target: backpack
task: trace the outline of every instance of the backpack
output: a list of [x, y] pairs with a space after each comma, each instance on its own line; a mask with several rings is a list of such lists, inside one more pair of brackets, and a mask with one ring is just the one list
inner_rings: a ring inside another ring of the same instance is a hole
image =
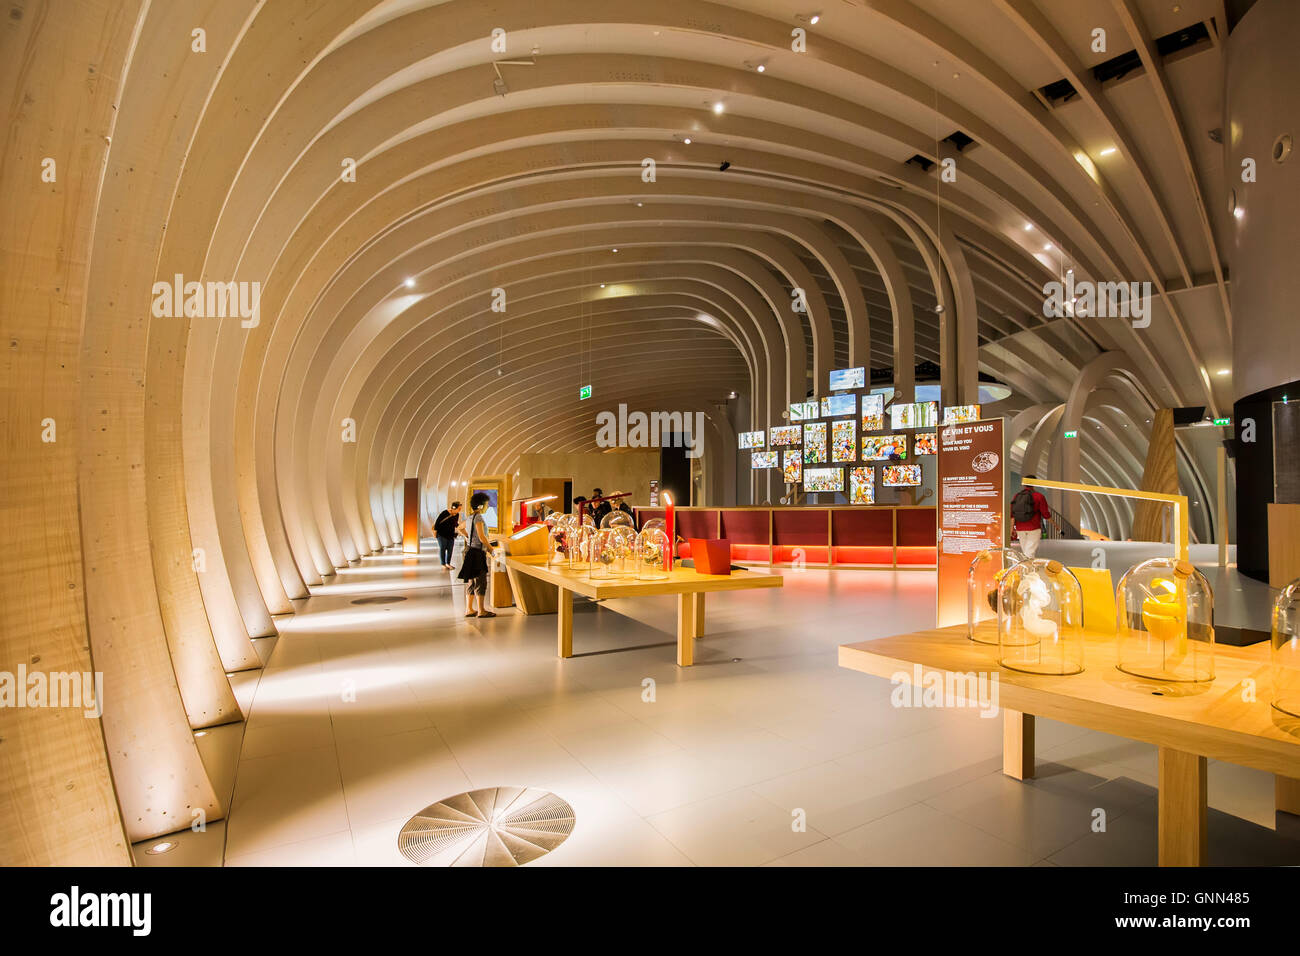
[[1011, 504], [1011, 512], [1013, 519], [1019, 522], [1028, 522], [1033, 520], [1039, 513], [1030, 488], [1022, 488], [1013, 498]]

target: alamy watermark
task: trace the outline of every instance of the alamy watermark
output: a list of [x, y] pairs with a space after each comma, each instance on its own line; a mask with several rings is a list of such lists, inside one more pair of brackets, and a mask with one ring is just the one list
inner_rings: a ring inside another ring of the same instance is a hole
[[1151, 323], [1151, 306], [1152, 284], [1148, 282], [1096, 282], [1089, 280], [1075, 281], [1072, 270], [1066, 274], [1064, 281], [1047, 282], [1042, 289], [1044, 296], [1043, 315], [1047, 318], [1120, 318], [1131, 319], [1133, 328], [1147, 328]]
[[205, 282], [185, 281], [183, 274], [175, 274], [172, 282], [159, 281], [154, 283], [152, 289], [153, 300], [152, 315], [157, 318], [213, 318], [240, 317], [242, 328], [255, 328], [260, 322], [260, 282], [234, 281], [227, 282], [211, 281]]
[[597, 431], [595, 444], [602, 448], [620, 447], [639, 448], [664, 447], [684, 447], [688, 458], [699, 458], [703, 453], [704, 414], [700, 412], [628, 412], [626, 403], [620, 403], [617, 414], [611, 411], [601, 411], [596, 416]]
[[999, 675], [995, 672], [965, 673], [924, 671], [920, 664], [915, 664], [911, 673], [903, 671], [895, 672], [889, 680], [894, 686], [890, 699], [892, 706], [899, 708], [912, 708], [965, 707], [979, 709], [981, 718], [993, 718], [999, 714]]
[[102, 672], [28, 672], [26, 664], [20, 664], [16, 673], [0, 670], [0, 708], [81, 708], [86, 718], [99, 718], [102, 714], [104, 676]]

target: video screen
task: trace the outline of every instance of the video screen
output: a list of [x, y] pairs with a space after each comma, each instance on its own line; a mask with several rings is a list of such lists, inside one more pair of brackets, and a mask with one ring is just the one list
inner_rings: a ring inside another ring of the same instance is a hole
[[920, 465], [889, 465], [883, 467], [882, 486], [889, 487], [921, 486], [922, 481], [922, 473]]
[[866, 461], [877, 460], [887, 460], [896, 454], [901, 458], [907, 458], [906, 435], [883, 435], [881, 436], [864, 436], [862, 440], [862, 460]]
[[802, 442], [803, 426], [797, 425], [793, 426], [774, 426], [770, 428], [771, 447], [797, 445]]
[[913, 404], [895, 405], [891, 407], [891, 428], [896, 429], [931, 428], [938, 426], [938, 402], [923, 402]]
[[834, 395], [821, 398], [821, 417], [850, 416], [856, 414], [856, 394]]
[[832, 422], [832, 434], [831, 461], [838, 463], [857, 461], [857, 421], [850, 420]]
[[875, 467], [858, 467], [850, 470], [850, 503], [855, 505], [862, 504], [875, 504]]
[[943, 408], [943, 424], [961, 424], [980, 420], [980, 405], [972, 405], [950, 406]]
[[804, 470], [803, 487], [806, 492], [842, 492], [844, 488], [844, 468], [816, 468]]
[[867, 432], [884, 430], [884, 396], [879, 394], [862, 395], [861, 414], [862, 431]]
[[773, 451], [752, 452], [752, 469], [768, 469], [778, 467], [778, 457], [777, 452]]
[[785, 450], [784, 455], [784, 482], [791, 484], [799, 484], [802, 480], [802, 456], [800, 450]]
[[811, 420], [819, 417], [820, 413], [820, 406], [817, 400], [812, 400], [803, 402], [793, 403], [789, 406], [789, 418], [790, 422]]
[[763, 431], [753, 431], [751, 432], [741, 432], [738, 437], [739, 443], [739, 448], [744, 449], [763, 448], [765, 444], [765, 436]]
[[834, 391], [865, 387], [866, 382], [865, 373], [865, 367], [858, 367], [849, 369], [831, 370], [829, 378], [829, 390]]
[[827, 426], [825, 422], [807, 423], [804, 427], [803, 458], [804, 464], [818, 464], [827, 462]]
[[933, 432], [926, 433], [916, 433], [913, 440], [914, 455], [918, 456], [925, 455], [933, 455], [937, 454], [937, 435]]

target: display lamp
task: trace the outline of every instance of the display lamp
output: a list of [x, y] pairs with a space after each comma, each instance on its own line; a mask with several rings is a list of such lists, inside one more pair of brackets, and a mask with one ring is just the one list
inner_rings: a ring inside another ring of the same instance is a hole
[[1056, 560], [1026, 559], [1004, 571], [998, 586], [998, 626], [999, 664], [1009, 669], [1028, 673], [1050, 675], [1070, 675], [1082, 672], [1084, 644], [1082, 588], [1075, 575]]
[[1023, 555], [1014, 549], [996, 547], [986, 549], [978, 553], [971, 563], [968, 573], [968, 638], [974, 642], [998, 646], [998, 592], [1001, 581], [1007, 572], [1021, 562]]
[[1283, 588], [1275, 603], [1272, 617], [1271, 648], [1272, 682], [1272, 707], [1290, 716], [1300, 718], [1300, 578]]
[[1214, 656], [1213, 593], [1209, 581], [1188, 561], [1162, 557], [1142, 562], [1132, 567], [1121, 577], [1117, 589], [1117, 669], [1130, 675], [1150, 680], [1181, 683], [1200, 683], [1212, 681], [1215, 676]]

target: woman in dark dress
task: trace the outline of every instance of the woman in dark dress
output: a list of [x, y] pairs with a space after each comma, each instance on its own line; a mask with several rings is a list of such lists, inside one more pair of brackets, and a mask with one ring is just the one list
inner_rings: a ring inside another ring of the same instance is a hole
[[486, 602], [489, 565], [487, 553], [487, 529], [482, 513], [491, 499], [482, 491], [473, 493], [469, 501], [469, 513], [466, 525], [457, 529], [468, 540], [461, 569], [457, 577], [466, 583], [466, 617], [490, 618], [497, 616], [486, 608]]

